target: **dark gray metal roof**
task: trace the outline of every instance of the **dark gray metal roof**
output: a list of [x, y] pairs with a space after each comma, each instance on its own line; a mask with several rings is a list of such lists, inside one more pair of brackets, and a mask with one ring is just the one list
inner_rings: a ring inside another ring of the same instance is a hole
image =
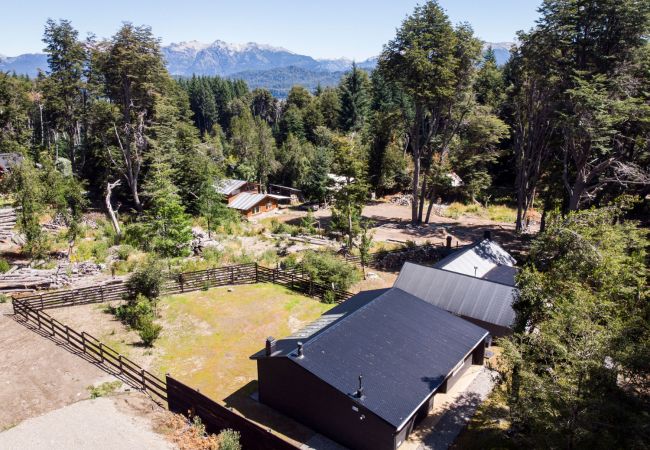
[[457, 366], [488, 335], [487, 331], [428, 303], [399, 289], [393, 288], [380, 295], [304, 342], [302, 358], [293, 352], [287, 357], [342, 393], [351, 395], [358, 389], [358, 375], [363, 375], [364, 398], [354, 399], [397, 429], [401, 427]]
[[[298, 341], [305, 342], [327, 328], [365, 305], [387, 291], [389, 289], [378, 289], [376, 290], [363, 291], [351, 297], [343, 303], [339, 304], [323, 314], [323, 315], [290, 336], [276, 341], [275, 351], [273, 356], [285, 356], [296, 350]], [[262, 350], [251, 356], [251, 359], [257, 359], [265, 357], [265, 350]]]
[[510, 327], [514, 321], [515, 315], [512, 304], [516, 290], [513, 286], [436, 268], [422, 266], [411, 263], [405, 263], [394, 286], [410, 293], [430, 303], [454, 314], [476, 319], [493, 324], [505, 327]]

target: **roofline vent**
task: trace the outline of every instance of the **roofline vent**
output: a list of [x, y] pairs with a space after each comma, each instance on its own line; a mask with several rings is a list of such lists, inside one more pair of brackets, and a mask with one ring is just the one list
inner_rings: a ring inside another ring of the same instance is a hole
[[298, 358], [302, 358], [304, 356], [303, 343], [299, 341], [297, 344], [297, 356]]
[[492, 240], [492, 235], [491, 230], [485, 230], [483, 235], [484, 239], [491, 240]]
[[268, 358], [269, 357], [274, 353], [276, 345], [276, 340], [272, 337], [267, 337], [265, 347], [265, 354]]
[[364, 377], [360, 374], [358, 378], [358, 380], [359, 384], [358, 389], [354, 394], [353, 396], [358, 399], [362, 399], [364, 398], [362, 382], [363, 378]]

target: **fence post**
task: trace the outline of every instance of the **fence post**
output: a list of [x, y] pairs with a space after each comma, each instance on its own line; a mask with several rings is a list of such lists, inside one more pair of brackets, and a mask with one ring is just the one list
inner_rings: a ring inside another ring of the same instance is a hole
[[122, 355], [120, 354], [118, 354], [118, 358], [119, 364], [120, 374], [124, 373], [123, 372]]
[[82, 339], [82, 348], [84, 353], [87, 353], [86, 344], [85, 332], [82, 331], [81, 335]]
[[292, 270], [291, 275], [291, 287], [293, 290], [294, 286], [294, 273]]
[[259, 263], [255, 262], [255, 280], [257, 284], [259, 281], [259, 279], [258, 264]]
[[101, 302], [103, 303], [104, 301], [104, 292], [103, 285], [100, 285]]
[[43, 296], [43, 294], [40, 294], [41, 309], [44, 309]]
[[103, 343], [100, 342], [99, 346], [100, 350], [100, 355], [101, 363], [104, 363], [104, 358]]
[[179, 276], [179, 282], [181, 290], [181, 292], [184, 292], [184, 275], [182, 272]]
[[234, 268], [232, 265], [230, 268], [230, 284], [233, 285], [234, 285]]
[[65, 329], [66, 336], [66, 340], [69, 344], [70, 340], [69, 331], [69, 328], [66, 324]]
[[144, 369], [141, 369], [141, 380], [143, 388], [144, 389], [146, 389], [145, 370]]
[[41, 329], [41, 320], [40, 313], [38, 312], [36, 313], [37, 317], [38, 328]]

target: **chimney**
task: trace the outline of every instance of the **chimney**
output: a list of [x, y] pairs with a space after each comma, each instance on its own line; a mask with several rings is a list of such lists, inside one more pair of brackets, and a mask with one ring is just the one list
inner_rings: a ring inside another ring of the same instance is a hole
[[358, 390], [354, 393], [354, 397], [360, 399], [361, 399], [364, 397], [363, 392], [362, 380], [363, 378], [361, 374], [360, 374], [358, 378], [359, 384]]
[[489, 230], [485, 230], [483, 235], [484, 239], [491, 240], [491, 231]]
[[267, 337], [266, 342], [265, 349], [265, 353], [267, 357], [272, 355], [275, 350], [275, 348], [276, 340], [272, 337]]
[[452, 236], [447, 236], [446, 239], [446, 247], [449, 249], [451, 249], [452, 245]]
[[304, 355], [303, 350], [303, 343], [299, 341], [297, 344], [297, 357], [301, 358]]

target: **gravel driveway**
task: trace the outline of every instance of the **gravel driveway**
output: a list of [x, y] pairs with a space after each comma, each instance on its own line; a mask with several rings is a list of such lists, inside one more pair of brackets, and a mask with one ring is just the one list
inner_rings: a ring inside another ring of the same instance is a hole
[[145, 419], [129, 415], [117, 409], [113, 400], [106, 398], [82, 401], [35, 418], [31, 418], [8, 430], [0, 433], [0, 450], [12, 450], [16, 449], [27, 450], [121, 450], [134, 449], [167, 450], [176, 448], [161, 436], [153, 432], [149, 422]]

